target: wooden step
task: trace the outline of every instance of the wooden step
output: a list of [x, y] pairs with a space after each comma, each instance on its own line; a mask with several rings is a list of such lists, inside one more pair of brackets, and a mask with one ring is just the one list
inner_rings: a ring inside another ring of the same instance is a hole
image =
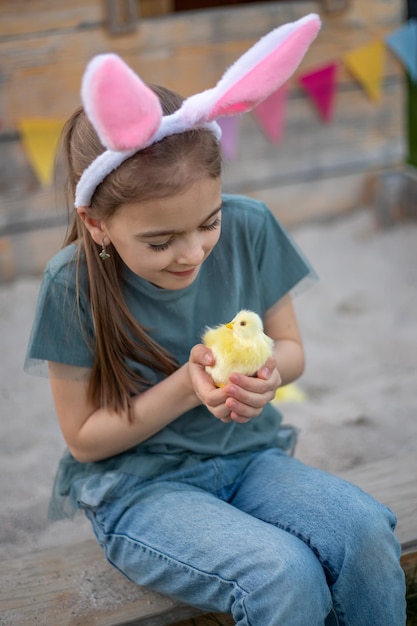
[[202, 613], [197, 609], [186, 606], [130, 582], [115, 569], [107, 563], [99, 546], [94, 539], [69, 546], [47, 549], [21, 558], [2, 563], [0, 578], [0, 622], [2, 626], [122, 626], [164, 626]]

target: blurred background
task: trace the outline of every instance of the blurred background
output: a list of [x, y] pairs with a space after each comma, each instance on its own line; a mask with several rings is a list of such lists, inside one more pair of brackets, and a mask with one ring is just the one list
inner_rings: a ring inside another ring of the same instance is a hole
[[[297, 455], [305, 461], [339, 474], [367, 464], [395, 458], [415, 459], [417, 428], [416, 374], [417, 370], [417, 229], [415, 201], [417, 192], [417, 2], [401, 0], [294, 0], [254, 2], [231, 0], [0, 0], [0, 476], [0, 560], [91, 536], [91, 530], [82, 519], [50, 525], [45, 516], [55, 468], [64, 445], [56, 420], [47, 380], [24, 375], [23, 364], [42, 271], [48, 259], [61, 247], [65, 231], [66, 211], [59, 165], [54, 173], [55, 150], [63, 122], [80, 103], [80, 82], [87, 62], [96, 54], [112, 51], [120, 55], [146, 81], [163, 84], [186, 96], [213, 86], [225, 71], [249, 46], [273, 28], [314, 11], [322, 16], [322, 30], [290, 82], [248, 115], [223, 120], [224, 190], [261, 198], [291, 231], [322, 279], [316, 287], [295, 301], [307, 350], [307, 370], [294, 394], [282, 405], [285, 418], [301, 430]], [[410, 464], [402, 465], [399, 485], [416, 483]], [[410, 513], [416, 521], [417, 504], [406, 495]]]
[[[57, 0], [1, 0], [0, 5], [0, 281], [7, 281], [21, 274], [39, 274], [48, 258], [61, 246], [66, 205], [55, 190], [52, 170], [56, 141], [63, 122], [80, 103], [80, 80], [86, 65], [94, 54], [111, 51], [121, 55], [144, 80], [165, 85], [186, 96], [213, 86], [232, 62], [262, 35], [278, 25], [298, 19], [311, 11], [321, 14], [323, 29], [289, 83], [251, 115], [224, 121], [225, 189], [264, 199], [283, 222], [290, 225], [327, 216], [338, 215], [374, 201], [375, 195], [386, 196], [388, 186], [394, 205], [403, 189], [405, 175], [402, 169], [409, 156], [408, 101], [413, 90], [407, 81], [416, 57], [412, 33], [402, 32], [417, 3], [403, 0], [346, 0], [249, 2], [232, 0]], [[396, 50], [387, 40], [398, 39]]]

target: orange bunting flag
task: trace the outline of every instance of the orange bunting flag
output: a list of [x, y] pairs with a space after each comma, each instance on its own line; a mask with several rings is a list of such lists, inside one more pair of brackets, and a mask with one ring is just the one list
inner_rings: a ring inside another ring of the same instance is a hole
[[281, 141], [283, 134], [284, 121], [287, 98], [288, 88], [285, 84], [273, 93], [256, 107], [251, 112], [257, 120], [261, 128], [272, 143], [277, 144]]
[[303, 75], [299, 77], [300, 83], [315, 105], [320, 115], [325, 122], [331, 122], [333, 115], [336, 83], [337, 63], [331, 63], [327, 65]]
[[346, 66], [361, 84], [372, 100], [376, 101], [380, 99], [381, 95], [381, 85], [383, 70], [384, 51], [385, 49], [382, 41], [376, 41], [356, 49], [344, 55], [343, 59]]
[[63, 120], [51, 119], [28, 118], [22, 119], [18, 122], [18, 128], [21, 134], [21, 139], [32, 167], [42, 185], [46, 186], [50, 185], [54, 167], [55, 154], [63, 124]]

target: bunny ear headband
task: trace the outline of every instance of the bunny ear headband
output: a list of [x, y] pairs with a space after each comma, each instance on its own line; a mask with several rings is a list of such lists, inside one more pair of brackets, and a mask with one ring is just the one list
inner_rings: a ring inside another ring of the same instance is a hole
[[320, 29], [320, 18], [315, 14], [310, 14], [295, 22], [278, 27], [262, 38], [229, 68], [215, 87], [185, 99], [180, 109], [170, 115], [163, 116], [159, 98], [116, 54], [104, 54], [94, 57], [87, 67], [82, 82], [81, 95], [86, 113], [106, 150], [95, 159], [83, 173], [77, 185], [75, 199], [75, 207], [89, 206], [95, 190], [105, 177], [135, 153], [167, 136], [199, 128], [208, 128], [219, 140], [222, 132], [215, 120], [221, 117], [250, 111], [288, 80], [296, 69]]

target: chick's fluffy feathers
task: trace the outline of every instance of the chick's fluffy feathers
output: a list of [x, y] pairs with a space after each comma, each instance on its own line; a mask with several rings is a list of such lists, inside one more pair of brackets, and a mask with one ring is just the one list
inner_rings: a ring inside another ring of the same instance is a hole
[[230, 376], [234, 371], [250, 376], [254, 375], [265, 363], [271, 355], [274, 341], [264, 333], [262, 320], [256, 313], [246, 310], [241, 310], [230, 323], [207, 329], [202, 338], [204, 344], [212, 350], [215, 360], [214, 366], [209, 366], [205, 369], [213, 379], [216, 386], [221, 387], [227, 384]]

